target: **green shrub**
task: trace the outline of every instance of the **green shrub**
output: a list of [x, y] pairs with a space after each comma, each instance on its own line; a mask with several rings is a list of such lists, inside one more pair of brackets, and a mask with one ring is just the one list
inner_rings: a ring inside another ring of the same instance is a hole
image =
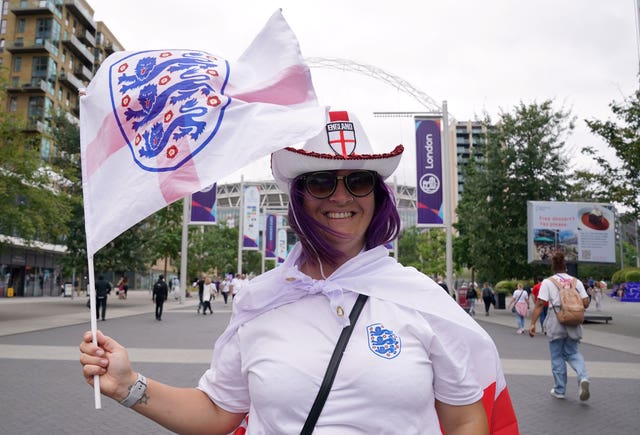
[[625, 274], [625, 278], [626, 282], [640, 282], [640, 269], [634, 269], [629, 271]]
[[612, 284], [619, 284], [627, 282], [636, 282], [639, 280], [633, 280], [628, 278], [627, 274], [635, 272], [640, 272], [640, 269], [632, 267], [629, 267], [618, 270], [612, 276], [611, 280]]

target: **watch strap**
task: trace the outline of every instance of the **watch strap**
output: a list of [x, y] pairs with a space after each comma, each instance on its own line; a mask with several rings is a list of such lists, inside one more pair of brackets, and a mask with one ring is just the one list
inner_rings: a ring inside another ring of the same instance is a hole
[[138, 372], [137, 379], [131, 387], [128, 396], [123, 400], [119, 403], [124, 406], [129, 408], [136, 404], [141, 398], [145, 395], [147, 387], [147, 381], [145, 377]]

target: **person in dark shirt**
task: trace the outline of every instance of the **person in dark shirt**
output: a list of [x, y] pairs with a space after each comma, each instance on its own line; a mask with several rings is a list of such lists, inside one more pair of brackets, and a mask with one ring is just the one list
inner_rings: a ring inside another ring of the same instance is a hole
[[158, 281], [154, 285], [152, 299], [156, 304], [155, 314], [156, 320], [161, 321], [162, 314], [164, 301], [168, 298], [168, 287], [165, 281], [163, 275], [159, 275]]
[[103, 275], [99, 275], [97, 282], [95, 283], [96, 297], [96, 319], [101, 317], [103, 321], [106, 320], [106, 316], [107, 300], [108, 295], [111, 291], [111, 284], [104, 279]]

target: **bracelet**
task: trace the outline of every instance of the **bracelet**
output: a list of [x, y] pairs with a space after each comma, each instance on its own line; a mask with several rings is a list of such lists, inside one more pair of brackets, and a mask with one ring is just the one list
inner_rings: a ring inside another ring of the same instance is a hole
[[145, 396], [147, 387], [147, 381], [145, 377], [138, 372], [137, 379], [133, 385], [129, 389], [129, 393], [127, 397], [123, 400], [119, 402], [122, 405], [129, 408], [137, 403]]

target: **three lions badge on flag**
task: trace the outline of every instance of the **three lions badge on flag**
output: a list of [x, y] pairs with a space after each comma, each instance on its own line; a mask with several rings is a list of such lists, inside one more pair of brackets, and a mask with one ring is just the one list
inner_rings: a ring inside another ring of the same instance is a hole
[[[318, 106], [308, 67], [304, 64], [297, 39], [278, 10], [235, 65], [215, 54], [194, 50], [148, 50], [136, 52], [117, 52], [106, 59], [80, 99], [81, 147], [87, 252], [90, 256], [125, 230], [165, 206], [194, 192], [202, 190], [244, 166], [281, 148], [303, 142], [323, 129], [325, 108]], [[117, 200], [117, 207], [105, 205], [106, 200]]]

